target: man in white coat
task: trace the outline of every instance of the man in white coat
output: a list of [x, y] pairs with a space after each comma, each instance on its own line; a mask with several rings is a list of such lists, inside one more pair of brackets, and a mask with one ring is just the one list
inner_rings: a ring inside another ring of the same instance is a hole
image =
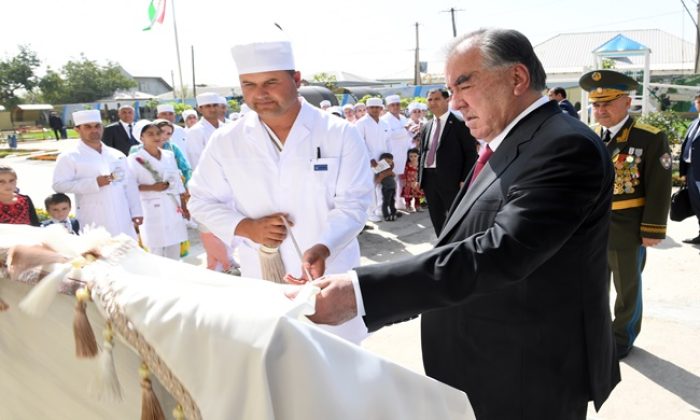
[[389, 147], [389, 152], [393, 155], [394, 167], [394, 171], [396, 178], [396, 190], [395, 205], [397, 209], [405, 209], [405, 201], [401, 196], [402, 189], [404, 184], [401, 178], [404, 172], [408, 154], [411, 144], [412, 137], [407, 130], [408, 119], [401, 114], [400, 95], [390, 95], [385, 98], [387, 112], [380, 118], [387, 122], [390, 128]]
[[121, 152], [102, 143], [103, 127], [99, 111], [95, 110], [76, 111], [72, 115], [76, 132], [81, 136], [76, 146], [61, 153], [57, 160], [53, 176], [53, 189], [57, 192], [75, 194], [77, 217], [82, 226], [94, 225], [103, 227], [113, 235], [124, 233], [136, 239], [135, 225], [140, 225], [143, 220], [137, 184], [129, 172], [125, 155]]
[[173, 124], [173, 133], [169, 141], [178, 147], [183, 154], [187, 155], [186, 133], [183, 128], [176, 124], [176, 115], [174, 107], [172, 104], [161, 104], [157, 106], [157, 118], [166, 120]]
[[[389, 141], [391, 128], [389, 127], [388, 123], [380, 118], [384, 106], [381, 98], [369, 98], [366, 102], [366, 106], [367, 114], [357, 121], [355, 126], [363, 139], [368, 152], [370, 167], [375, 168], [381, 154], [390, 151]], [[381, 208], [382, 198], [380, 185], [376, 185], [372, 203], [368, 210], [369, 220], [375, 222], [382, 220], [381, 215]]]
[[[231, 244], [234, 238], [243, 238], [239, 248], [242, 276], [260, 278], [261, 270], [258, 249], [261, 245], [278, 247], [286, 272], [295, 278], [306, 280], [302, 266], [316, 279], [326, 273], [340, 273], [360, 264], [360, 252], [357, 237], [364, 226], [373, 188], [366, 149], [356, 130], [348, 123], [309, 104], [297, 95], [302, 76], [296, 71], [290, 42], [277, 40], [239, 45], [232, 48], [245, 101], [251, 109], [235, 124], [226, 125], [213, 135], [190, 182], [191, 199], [189, 203], [191, 214], [225, 244]], [[360, 318], [356, 317], [347, 323], [327, 330], [358, 344], [368, 334]], [[303, 252], [301, 261], [282, 221], [282, 215], [290, 221], [292, 231]], [[226, 259], [225, 252], [207, 249], [208, 254], [223, 254]]]
[[221, 97], [215, 93], [202, 93], [196, 97], [197, 104], [199, 112], [202, 116], [199, 121], [188, 130], [186, 139], [187, 147], [187, 157], [191, 166], [193, 171], [197, 168], [202, 153], [211, 136], [217, 128], [224, 124], [219, 120]]

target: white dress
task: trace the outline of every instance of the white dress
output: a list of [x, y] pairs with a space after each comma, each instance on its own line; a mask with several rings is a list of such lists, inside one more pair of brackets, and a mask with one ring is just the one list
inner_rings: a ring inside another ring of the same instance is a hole
[[[205, 225], [226, 244], [232, 244], [236, 227], [243, 218], [259, 218], [278, 212], [286, 212], [294, 223], [292, 230], [303, 251], [316, 244], [324, 244], [332, 252], [326, 263], [326, 274], [345, 272], [360, 264], [360, 253], [357, 236], [365, 225], [367, 209], [371, 201], [373, 182], [365, 146], [354, 128], [343, 120], [319, 110], [300, 99], [302, 108], [286, 140], [282, 152], [278, 152], [256, 113], [251, 111], [235, 123], [224, 126], [213, 135], [188, 186], [191, 194], [189, 208], [193, 217]], [[259, 245], [246, 238], [240, 238], [239, 254], [242, 276], [257, 278], [261, 276], [258, 252]], [[301, 262], [289, 237], [280, 245], [280, 253], [287, 272], [297, 277], [301, 276]], [[360, 317], [349, 323], [328, 329], [354, 342], [360, 342], [368, 333]]]
[[140, 228], [141, 239], [144, 245], [150, 249], [155, 248], [166, 247], [177, 244], [188, 239], [186, 225], [181, 213], [178, 211], [180, 202], [180, 194], [185, 192], [174, 155], [171, 151], [161, 149], [161, 159], [159, 160], [150, 155], [145, 149], [142, 148], [128, 156], [128, 165], [138, 185], [153, 184], [157, 182], [153, 175], [143, 165], [138, 162], [139, 158], [148, 163], [159, 175], [162, 181], [170, 182], [170, 187], [163, 191], [140, 191], [140, 197], [144, 215], [144, 221]]
[[[76, 146], [61, 153], [57, 160], [53, 176], [53, 189], [57, 192], [75, 194], [75, 202], [76, 215], [82, 226], [94, 225], [103, 227], [113, 235], [124, 233], [136, 239], [132, 218], [142, 216], [138, 188], [127, 166], [127, 159], [120, 151], [102, 144], [101, 152], [96, 151], [81, 140]], [[114, 180], [109, 184], [99, 188], [97, 182], [97, 176], [113, 174]]]

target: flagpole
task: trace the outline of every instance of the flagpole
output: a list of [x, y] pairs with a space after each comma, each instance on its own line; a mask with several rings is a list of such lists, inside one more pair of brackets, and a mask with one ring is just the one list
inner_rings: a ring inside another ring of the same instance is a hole
[[[171, 0], [172, 12], [172, 17], [174, 32], [176, 50], [178, 67], [180, 85], [182, 98], [184, 104], [185, 94], [182, 73], [180, 54], [179, 45], [178, 35], [176, 22], [175, 11], [175, 0]], [[177, 99], [177, 94], [173, 96]]]

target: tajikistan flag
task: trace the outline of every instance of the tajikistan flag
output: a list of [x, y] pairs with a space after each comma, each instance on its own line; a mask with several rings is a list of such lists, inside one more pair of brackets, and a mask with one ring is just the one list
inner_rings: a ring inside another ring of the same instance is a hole
[[149, 26], [143, 29], [145, 31], [150, 30], [156, 22], [162, 24], [165, 16], [165, 6], [166, 0], [158, 0], [156, 5], [154, 4], [154, 0], [151, 0], [149, 6], [148, 11], [148, 15], [150, 22]]

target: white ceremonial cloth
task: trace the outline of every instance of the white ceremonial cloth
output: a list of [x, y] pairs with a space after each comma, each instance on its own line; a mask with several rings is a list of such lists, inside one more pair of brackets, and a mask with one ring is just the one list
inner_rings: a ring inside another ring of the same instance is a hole
[[[266, 420], [375, 420], [474, 419], [473, 411], [464, 393], [432, 379], [406, 369], [325, 332], [300, 315], [310, 308], [309, 303], [289, 301], [283, 294], [284, 286], [265, 281], [246, 278], [233, 279], [229, 276], [148, 254], [135, 246], [122, 257], [120, 265], [99, 260], [90, 269], [95, 273], [93, 295], [97, 307], [104, 308], [106, 302], [97, 296], [112, 295], [116, 305], [192, 396], [205, 420], [247, 419]], [[80, 420], [90, 418], [72, 415], [76, 401], [85, 400], [85, 405], [97, 411], [100, 405], [83, 395], [60, 396], [66, 391], [59, 378], [67, 374], [66, 382], [73, 383], [71, 375], [83, 377], [87, 370], [85, 361], [75, 360], [65, 365], [51, 366], [49, 372], [57, 378], [47, 377], [56, 398], [29, 397], [31, 402], [38, 398], [56, 405], [53, 412], [68, 418]], [[51, 353], [72, 352], [72, 346], [34, 348], [31, 334], [42, 334], [38, 327], [24, 333], [5, 317], [0, 317], [0, 337], [22, 335], [26, 352], [45, 354], [49, 366]], [[53, 317], [59, 310], [70, 313], [75, 299], [65, 298], [55, 302], [46, 318], [57, 331], [62, 328], [66, 336], [72, 337], [70, 315], [66, 319]], [[10, 395], [34, 395], [33, 383], [22, 382], [22, 375], [9, 376], [4, 368], [0, 373], [0, 390], [8, 391]], [[124, 407], [138, 406], [135, 372], [130, 379], [122, 378], [126, 393]], [[0, 245], [19, 232], [41, 232], [40, 228], [4, 225], [0, 229]], [[12, 372], [41, 369], [22, 360], [12, 366]], [[16, 408], [23, 402], [11, 400], [4, 403], [0, 411]], [[30, 419], [31, 414], [48, 408], [29, 405], [24, 409]], [[67, 241], [80, 240], [78, 236], [65, 234]], [[118, 418], [113, 413], [96, 418]], [[4, 347], [0, 347], [0, 360], [4, 360]], [[115, 353], [125, 347], [117, 342]], [[16, 302], [11, 300], [12, 311], [16, 311]]]
[[387, 123], [380, 118], [378, 122], [377, 122], [368, 115], [364, 115], [355, 125], [356, 128], [365, 142], [370, 160], [373, 159], [379, 162], [379, 156], [383, 153], [390, 151], [389, 141], [391, 129]]
[[193, 171], [195, 170], [199, 163], [200, 157], [212, 134], [218, 129], [202, 117], [199, 121], [187, 130], [186, 135], [186, 151], [188, 160]]
[[156, 182], [152, 174], [137, 161], [138, 157], [149, 163], [153, 169], [158, 172], [162, 180], [170, 183], [170, 188], [164, 191], [140, 191], [140, 198], [144, 216], [144, 221], [140, 228], [140, 232], [143, 243], [148, 248], [166, 247], [188, 240], [187, 229], [183, 216], [177, 209], [180, 202], [180, 197], [185, 191], [173, 152], [166, 150], [161, 150], [161, 159], [159, 160], [149, 154], [144, 148], [141, 148], [127, 158], [129, 168], [135, 180], [138, 185], [150, 185]]
[[389, 145], [389, 152], [393, 155], [394, 165], [393, 172], [397, 175], [403, 174], [405, 169], [407, 158], [407, 152], [412, 146], [412, 138], [405, 127], [408, 122], [406, 118], [400, 115], [400, 118], [395, 117], [392, 113], [387, 113], [380, 118], [387, 122], [390, 128]]
[[[373, 183], [365, 148], [355, 129], [343, 120], [317, 109], [300, 99], [302, 103], [300, 112], [287, 138], [281, 153], [277, 151], [257, 114], [252, 110], [234, 124], [224, 126], [213, 135], [197, 169], [188, 185], [191, 196], [188, 206], [193, 217], [203, 224], [226, 244], [232, 244], [236, 227], [244, 218], [258, 218], [279, 212], [287, 213], [294, 224], [292, 229], [302, 252], [317, 244], [323, 244], [332, 252], [326, 263], [326, 273], [342, 273], [360, 264], [360, 252], [357, 237], [366, 222], [366, 212], [371, 202]], [[258, 250], [259, 245], [246, 238], [239, 238], [242, 244], [238, 247], [242, 274], [249, 277], [261, 278]], [[280, 251], [286, 270], [297, 278], [301, 275], [301, 263], [290, 237], [281, 244]], [[326, 327], [355, 342], [361, 341], [368, 333], [360, 317], [339, 327]]]
[[[100, 153], [88, 146], [82, 141], [78, 141], [77, 145], [61, 153], [56, 162], [53, 175], [53, 189], [58, 192], [75, 194], [76, 201], [75, 206], [77, 217], [82, 227], [92, 224], [104, 227], [113, 235], [124, 233], [136, 239], [136, 233], [133, 226], [132, 218], [143, 216], [139, 198], [138, 188], [128, 168], [126, 157], [119, 151], [103, 144]], [[99, 188], [96, 178], [101, 175], [113, 174], [116, 179], [108, 185]]]

